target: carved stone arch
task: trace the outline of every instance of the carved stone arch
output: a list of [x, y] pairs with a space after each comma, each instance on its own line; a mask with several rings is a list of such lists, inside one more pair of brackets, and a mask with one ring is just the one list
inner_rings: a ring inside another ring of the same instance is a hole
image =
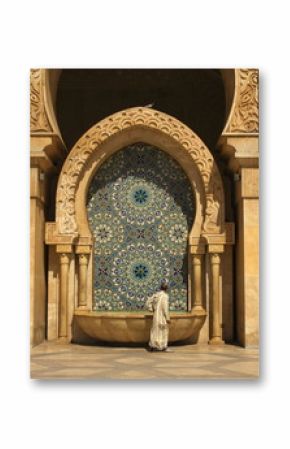
[[79, 139], [67, 158], [60, 174], [57, 191], [56, 206], [57, 235], [81, 237], [89, 237], [85, 206], [86, 193], [92, 176], [105, 159], [119, 149], [135, 142], [142, 141], [154, 145], [167, 152], [181, 165], [191, 181], [196, 202], [196, 215], [189, 239], [196, 239], [202, 235], [206, 238], [210, 235], [221, 235], [224, 231], [224, 198], [221, 177], [212, 155], [200, 138], [188, 127], [173, 117], [161, 112], [147, 108], [131, 108], [112, 115], [98, 123]]
[[187, 175], [192, 188], [195, 204], [195, 215], [192, 228], [190, 232], [190, 237], [197, 238], [201, 235], [203, 219], [205, 207], [205, 198], [202, 180], [199, 172], [196, 166], [192, 162], [190, 156], [186, 153], [176, 158], [176, 153], [181, 151], [180, 146], [171, 138], [155, 130], [145, 128], [138, 126], [120, 131], [121, 133], [114, 134], [111, 138], [102, 143], [100, 151], [95, 151], [87, 162], [76, 191], [75, 198], [75, 214], [77, 226], [77, 230], [80, 236], [90, 237], [91, 233], [87, 219], [86, 200], [89, 187], [92, 179], [97, 171], [104, 162], [108, 158], [117, 151], [123, 148], [138, 142], [143, 142], [154, 146], [164, 151], [177, 161]]

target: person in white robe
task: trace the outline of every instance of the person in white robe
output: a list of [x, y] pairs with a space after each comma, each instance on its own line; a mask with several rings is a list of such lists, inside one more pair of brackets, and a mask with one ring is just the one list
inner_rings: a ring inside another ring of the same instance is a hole
[[169, 308], [169, 296], [167, 292], [168, 287], [166, 283], [162, 283], [160, 291], [154, 293], [151, 297], [147, 299], [146, 303], [146, 307], [149, 311], [153, 312], [153, 317], [152, 326], [150, 331], [150, 335], [149, 346], [151, 350], [167, 351], [168, 344], [169, 326], [170, 321]]

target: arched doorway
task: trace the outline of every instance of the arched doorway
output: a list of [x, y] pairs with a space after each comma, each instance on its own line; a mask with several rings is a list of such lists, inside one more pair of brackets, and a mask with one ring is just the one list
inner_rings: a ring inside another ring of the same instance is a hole
[[195, 207], [191, 184], [183, 170], [173, 158], [163, 151], [145, 143], [135, 143], [124, 148], [109, 158], [94, 175], [89, 189], [87, 202], [88, 220], [94, 240], [93, 259], [93, 300], [92, 309], [98, 311], [142, 311], [147, 298], [158, 289], [162, 280], [168, 281], [170, 289], [170, 311], [188, 311], [188, 236], [193, 224]]
[[[94, 125], [76, 144], [65, 161], [58, 182], [56, 198], [56, 222], [46, 224], [46, 244], [56, 245], [56, 252], [59, 256], [58, 276], [59, 280], [59, 313], [53, 323], [55, 333], [60, 338], [70, 339], [76, 335], [72, 325], [75, 321], [87, 335], [98, 340], [125, 342], [147, 342], [150, 323], [146, 314], [134, 311], [123, 311], [93, 310], [94, 237], [88, 220], [87, 207], [88, 192], [95, 175], [108, 160], [123, 148], [143, 142], [164, 152], [178, 162], [186, 174], [191, 185], [195, 203], [194, 220], [188, 239], [188, 257], [190, 264], [188, 271], [189, 306], [188, 310], [173, 310], [170, 337], [170, 341], [183, 341], [192, 337], [196, 339], [207, 315], [212, 313], [207, 334], [212, 344], [218, 344], [222, 341], [221, 334], [220, 315], [222, 253], [227, 242], [227, 235], [224, 217], [224, 199], [223, 188], [219, 172], [214, 160], [208, 149], [198, 136], [178, 120], [159, 111], [146, 108], [132, 108], [115, 114]], [[144, 192], [140, 189], [136, 192], [141, 199]], [[208, 289], [204, 281], [206, 276], [209, 280]], [[145, 267], [134, 266], [139, 270]]]

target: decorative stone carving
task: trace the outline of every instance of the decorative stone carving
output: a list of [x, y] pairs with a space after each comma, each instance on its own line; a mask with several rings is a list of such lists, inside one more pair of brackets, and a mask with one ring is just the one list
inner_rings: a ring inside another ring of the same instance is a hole
[[[161, 131], [175, 140], [185, 149], [192, 158], [199, 171], [203, 181], [206, 193], [213, 194], [214, 183], [210, 182], [215, 164], [212, 156], [210, 152], [198, 136], [176, 119], [164, 113], [148, 108], [132, 108], [130, 109], [116, 113], [100, 122], [89, 130], [77, 143], [66, 160], [60, 178], [57, 195], [56, 220], [58, 224], [58, 232], [61, 234], [71, 234], [77, 231], [77, 226], [75, 218], [75, 194], [79, 178], [82, 171], [89, 158], [99, 145], [110, 137], [130, 127], [139, 127]], [[215, 214], [212, 214], [209, 222], [213, 222]]]
[[207, 194], [205, 217], [204, 223], [203, 230], [208, 233], [214, 233], [219, 231], [219, 226], [218, 228], [217, 224], [219, 221], [219, 217], [218, 219], [219, 213], [220, 205], [218, 201], [214, 199], [213, 195], [209, 194], [208, 196]]
[[30, 80], [30, 128], [31, 132], [41, 132], [46, 131], [50, 132], [51, 128], [46, 115], [44, 103], [43, 89], [42, 85], [43, 81], [42, 76], [43, 78], [42, 69], [31, 69]]
[[259, 131], [258, 102], [258, 69], [241, 69], [236, 71], [238, 77], [236, 101], [230, 122], [226, 132], [235, 133], [256, 133]]
[[205, 218], [203, 228], [203, 232], [213, 234], [222, 232], [222, 222], [224, 202], [223, 198], [222, 181], [218, 171], [215, 166], [212, 171], [212, 176], [210, 182], [210, 186], [209, 190], [213, 193], [208, 193], [206, 196], [206, 203]]

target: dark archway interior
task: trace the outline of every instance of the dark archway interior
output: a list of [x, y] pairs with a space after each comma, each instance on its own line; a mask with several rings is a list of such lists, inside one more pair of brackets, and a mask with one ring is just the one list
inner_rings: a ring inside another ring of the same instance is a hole
[[215, 69], [64, 69], [60, 77], [57, 95], [57, 119], [65, 143], [69, 150], [85, 132], [98, 121], [118, 111], [131, 107], [152, 105], [154, 109], [167, 113], [177, 118], [196, 132], [210, 149], [213, 149], [223, 128], [225, 120], [225, 94], [223, 81], [219, 70]]

